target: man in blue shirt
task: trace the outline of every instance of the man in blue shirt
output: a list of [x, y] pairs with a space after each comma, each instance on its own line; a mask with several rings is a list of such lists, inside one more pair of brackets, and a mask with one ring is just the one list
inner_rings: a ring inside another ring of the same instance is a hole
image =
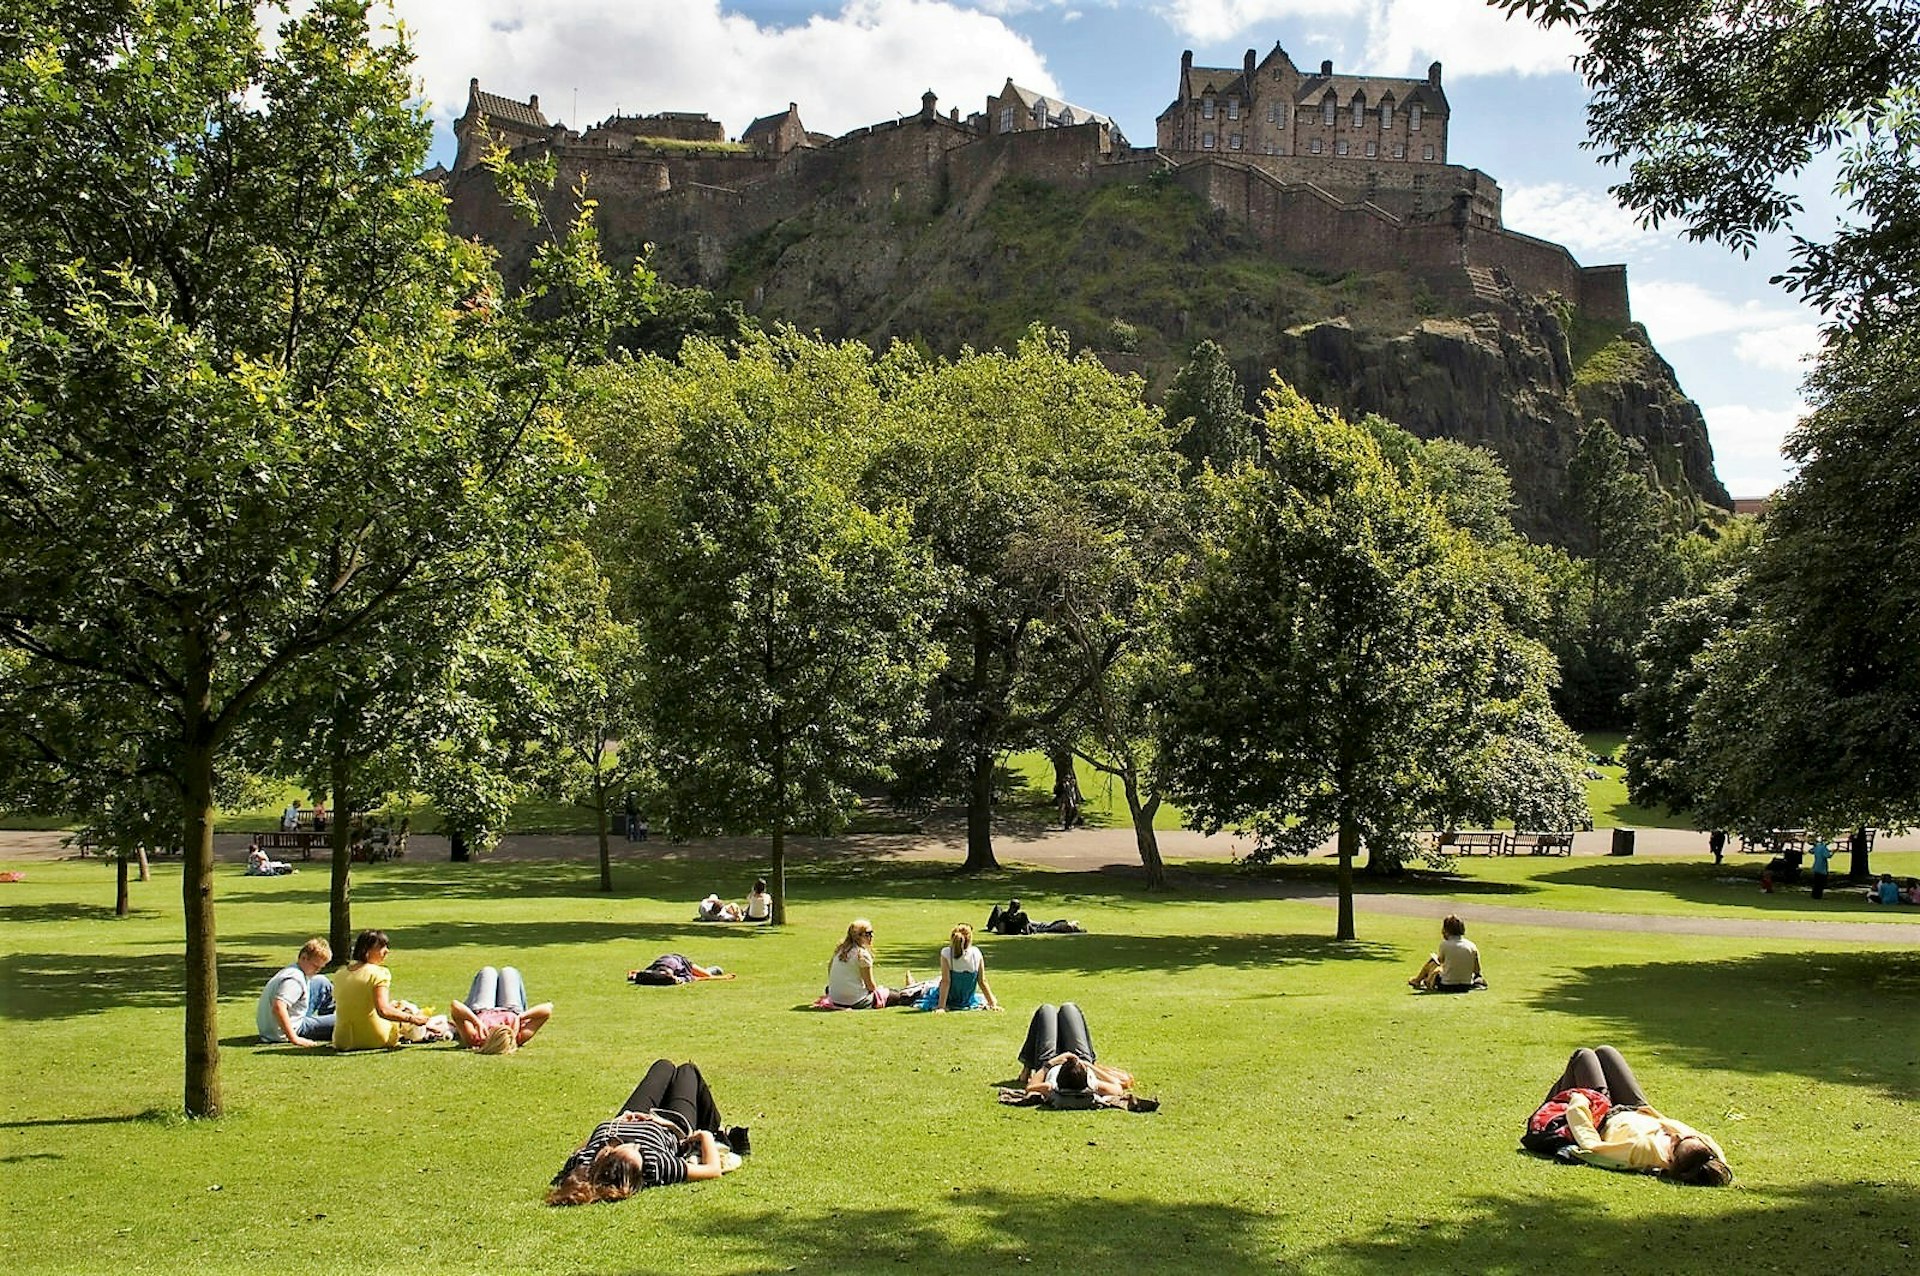
[[1828, 880], [1831, 849], [1828, 842], [1824, 836], [1818, 836], [1813, 844], [1810, 853], [1812, 858], [1811, 895], [1815, 900], [1823, 897]]

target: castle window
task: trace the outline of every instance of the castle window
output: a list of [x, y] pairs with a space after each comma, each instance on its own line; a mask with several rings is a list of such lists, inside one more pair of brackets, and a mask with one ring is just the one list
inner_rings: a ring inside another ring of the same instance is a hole
[[1364, 127], [1365, 121], [1365, 106], [1363, 97], [1357, 92], [1351, 103], [1351, 123], [1353, 128], [1358, 129]]
[[1203, 134], [1202, 149], [1214, 149], [1216, 144], [1216, 136], [1214, 132], [1208, 131]]
[[1270, 123], [1281, 126], [1286, 125], [1285, 104], [1277, 102], [1270, 105], [1268, 118]]
[[1378, 143], [1374, 141], [1368, 141], [1366, 144], [1366, 155], [1370, 158], [1377, 157], [1378, 153]]
[[1347, 156], [1349, 149], [1349, 145], [1346, 140], [1342, 139], [1336, 142], [1335, 147], [1335, 153], [1339, 156]]
[[1422, 107], [1420, 103], [1416, 102], [1409, 106], [1409, 131], [1420, 131], [1422, 120]]
[[1383, 103], [1381, 108], [1382, 118], [1382, 131], [1392, 131], [1394, 124], [1395, 105], [1390, 99]]
[[1405, 159], [1405, 144], [1395, 143], [1392, 149], [1392, 158], [1397, 159]]
[[1322, 109], [1322, 124], [1331, 127], [1337, 123], [1337, 103], [1332, 93], [1330, 92], [1323, 100]]
[[1001, 109], [999, 123], [999, 133], [1011, 133], [1014, 129], [1014, 121], [1015, 111], [1013, 107], [1006, 107]]
[[1230, 134], [1230, 149], [1237, 151], [1243, 149], [1243, 135], [1239, 133]]
[[1315, 137], [1310, 141], [1310, 153], [1317, 155], [1322, 153], [1323, 145], [1321, 138]]
[[1213, 98], [1209, 96], [1202, 99], [1202, 118], [1211, 119], [1215, 117], [1215, 103]]
[[1427, 145], [1423, 147], [1423, 159], [1427, 161], [1435, 161], [1435, 148], [1431, 145]]
[[1238, 120], [1240, 117], [1240, 100], [1236, 97], [1229, 97], [1227, 100], [1227, 118], [1230, 120]]

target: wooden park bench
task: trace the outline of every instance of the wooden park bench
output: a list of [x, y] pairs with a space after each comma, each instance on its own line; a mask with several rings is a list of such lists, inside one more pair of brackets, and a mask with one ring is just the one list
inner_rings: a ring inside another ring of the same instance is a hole
[[1477, 852], [1489, 855], [1510, 855], [1514, 852], [1507, 833], [1496, 830], [1469, 830], [1465, 831], [1449, 830], [1436, 835], [1435, 849], [1440, 852], [1469, 856]]
[[1574, 832], [1547, 832], [1515, 833], [1511, 838], [1509, 854], [1514, 854], [1523, 850], [1532, 855], [1555, 855], [1572, 856], [1574, 841]]
[[297, 852], [303, 861], [310, 861], [316, 848], [324, 854], [330, 854], [329, 832], [306, 829], [294, 830], [276, 830], [262, 834], [262, 847], [269, 852], [278, 851]]

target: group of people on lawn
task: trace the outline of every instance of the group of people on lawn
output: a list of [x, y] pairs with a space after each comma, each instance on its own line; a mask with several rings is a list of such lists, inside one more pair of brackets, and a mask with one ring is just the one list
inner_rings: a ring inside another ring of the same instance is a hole
[[[514, 967], [483, 967], [443, 1021], [392, 995], [388, 935], [372, 929], [357, 936], [349, 964], [331, 981], [323, 972], [333, 956], [325, 939], [309, 939], [292, 963], [269, 979], [256, 1011], [261, 1040], [305, 1047], [327, 1042], [342, 1050], [392, 1047], [408, 1040], [453, 1038], [483, 1054], [510, 1054], [528, 1042], [554, 1014], [551, 1003], [528, 1007], [523, 979]], [[546, 1201], [553, 1206], [622, 1200], [646, 1188], [720, 1177], [752, 1150], [746, 1127], [725, 1125], [711, 1090], [696, 1064], [657, 1059], [612, 1118], [599, 1124], [553, 1177]], [[1683, 1184], [1722, 1185], [1732, 1180], [1722, 1150], [1711, 1138], [1654, 1110], [1619, 1052], [1604, 1046], [1577, 1050], [1528, 1123], [1522, 1144], [1539, 1153], [1620, 1170], [1658, 1173]], [[1075, 1003], [1043, 1004], [1034, 1011], [1018, 1056], [1022, 1069], [1015, 1084], [998, 1091], [1000, 1103], [1074, 1109], [1117, 1108], [1153, 1112], [1159, 1103], [1135, 1094], [1133, 1074], [1098, 1060], [1085, 1016]], [[956, 925], [941, 951], [939, 978], [916, 982], [910, 971], [897, 990], [876, 982], [871, 921], [857, 918], [829, 959], [822, 1008], [873, 1009], [909, 1005], [934, 1013], [971, 1009], [1000, 1010], [970, 925]], [[1463, 992], [1485, 987], [1478, 954], [1459, 917], [1443, 922], [1441, 945], [1410, 983], [1424, 991]], [[670, 985], [735, 977], [718, 966], [703, 966], [679, 954], [666, 954], [627, 976], [634, 983]], [[1020, 911], [1017, 900], [994, 910], [992, 921]]]

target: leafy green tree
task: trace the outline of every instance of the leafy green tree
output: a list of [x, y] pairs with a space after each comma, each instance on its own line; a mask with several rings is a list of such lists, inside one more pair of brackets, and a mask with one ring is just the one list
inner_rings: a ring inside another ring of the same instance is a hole
[[551, 393], [569, 365], [601, 346], [625, 300], [599, 259], [589, 223], [540, 252], [523, 293], [501, 298], [484, 250], [449, 235], [441, 192], [419, 181], [430, 129], [414, 98], [405, 34], [371, 39], [365, 3], [320, 0], [283, 25], [271, 51], [262, 49], [252, 8], [204, 0], [22, 0], [0, 29], [0, 256], [8, 265], [0, 300], [0, 644], [29, 656], [28, 697], [6, 711], [27, 718], [58, 697], [91, 711], [47, 746], [74, 775], [95, 771], [102, 724], [144, 732], [143, 763], [173, 787], [184, 855], [186, 1112], [211, 1117], [220, 1111], [212, 828], [220, 777], [247, 770], [240, 730], [299, 665], [331, 649], [378, 645], [399, 616], [537, 550], [582, 505], [588, 471], [554, 418]]
[[[933, 728], [939, 740], [938, 771], [958, 781], [967, 796], [969, 870], [996, 868], [991, 823], [996, 766], [1007, 751], [1043, 742], [1126, 644], [1120, 634], [1107, 634], [1087, 659], [1062, 662], [1062, 621], [1075, 600], [1090, 597], [1076, 575], [1090, 569], [1086, 546], [1103, 544], [1122, 557], [1161, 523], [1177, 486], [1174, 457], [1160, 415], [1143, 403], [1138, 379], [1114, 375], [1090, 355], [1073, 355], [1064, 336], [1035, 327], [1012, 352], [968, 353], [907, 378], [890, 409], [890, 443], [873, 468], [879, 488], [912, 508], [914, 535], [928, 546], [950, 584], [936, 624], [949, 661], [933, 694]], [[1095, 571], [1114, 561], [1104, 550], [1092, 558]]]
[[1228, 472], [1239, 464], [1257, 459], [1259, 450], [1258, 419], [1246, 410], [1247, 396], [1223, 349], [1209, 339], [1197, 344], [1170, 384], [1163, 403], [1165, 418], [1174, 431], [1175, 447], [1194, 467], [1210, 463], [1217, 471]]
[[861, 485], [881, 431], [886, 388], [911, 372], [916, 359], [901, 348], [882, 362], [857, 343], [827, 345], [787, 330], [770, 337], [748, 336], [732, 354], [705, 340], [689, 340], [677, 365], [649, 358], [618, 374], [593, 438], [613, 480], [600, 528], [617, 611], [632, 616], [644, 647], [654, 751], [671, 820], [678, 833], [763, 832], [770, 836], [774, 923], [786, 922], [785, 852], [790, 831], [830, 832], [845, 824], [856, 801], [855, 783], [881, 775], [880, 761], [916, 729], [937, 656], [928, 624], [940, 577], [913, 539], [904, 507], [862, 499]]
[[1628, 165], [1626, 178], [1612, 189], [1622, 204], [1655, 226], [1676, 223], [1689, 239], [1723, 243], [1745, 254], [1765, 235], [1793, 226], [1804, 208], [1796, 183], [1820, 155], [1838, 150], [1833, 189], [1852, 214], [1828, 238], [1795, 237], [1796, 264], [1780, 280], [1846, 327], [1873, 324], [1920, 302], [1920, 6], [1913, 0], [1488, 0], [1498, 9], [1578, 30], [1588, 50], [1575, 64], [1594, 92], [1588, 110], [1589, 143], [1607, 163]]
[[1563, 827], [1580, 801], [1573, 739], [1546, 702], [1553, 664], [1545, 652], [1506, 625], [1471, 537], [1449, 523], [1432, 495], [1394, 470], [1369, 432], [1312, 407], [1283, 384], [1269, 392], [1266, 425], [1269, 463], [1222, 482], [1227, 522], [1176, 622], [1162, 762], [1189, 816], [1211, 831], [1235, 823], [1258, 834], [1256, 858], [1305, 853], [1335, 834], [1341, 892], [1337, 936], [1353, 938], [1352, 871], [1362, 841], [1385, 862], [1405, 853], [1419, 828], [1505, 814], [1536, 827]]
[[[1635, 803], [1647, 806], [1664, 805], [1675, 811], [1698, 811], [1704, 796], [1696, 789], [1698, 764], [1692, 752], [1693, 714], [1707, 674], [1702, 657], [1711, 643], [1724, 638], [1748, 618], [1745, 579], [1726, 579], [1714, 583], [1706, 591], [1672, 600], [1658, 615], [1636, 652], [1637, 681], [1627, 703], [1632, 713], [1632, 730], [1624, 750], [1629, 795]], [[1730, 742], [1739, 748], [1746, 736], [1742, 731]]]

